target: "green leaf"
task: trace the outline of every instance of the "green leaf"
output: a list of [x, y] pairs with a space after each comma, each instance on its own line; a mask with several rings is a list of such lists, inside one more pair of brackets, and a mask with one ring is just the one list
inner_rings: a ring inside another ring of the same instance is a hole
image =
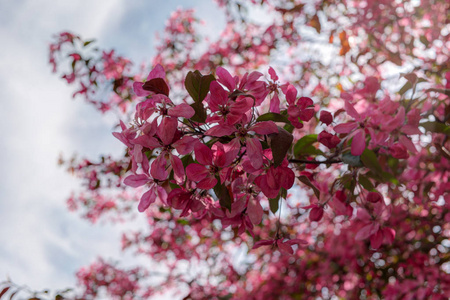
[[85, 47], [89, 45], [90, 44], [96, 40], [94, 38], [93, 40], [89, 40], [85, 42], [84, 42], [83, 46]]
[[316, 156], [320, 155], [324, 155], [324, 153], [323, 152], [312, 145], [303, 149], [301, 154], [300, 156], [316, 155]]
[[399, 182], [396, 177], [394, 177], [391, 173], [387, 172], [382, 171], [384, 172], [381, 173], [381, 178], [386, 182], [390, 182], [396, 185], [399, 185]]
[[310, 154], [310, 147], [311, 147], [313, 143], [317, 142], [318, 135], [316, 134], [309, 134], [311, 135], [307, 135], [303, 136], [300, 140], [298, 140], [294, 147], [294, 156], [297, 157], [302, 154]]
[[208, 93], [210, 87], [210, 83], [216, 79], [212, 74], [207, 75], [203, 75], [197, 70], [193, 72], [189, 71], [185, 79], [185, 87], [189, 94], [193, 99], [197, 103], [201, 103]]
[[270, 199], [269, 200], [270, 209], [273, 214], [276, 214], [277, 210], [278, 212], [279, 206], [279, 201], [281, 198], [279, 194], [276, 198]]
[[177, 219], [176, 223], [177, 222], [179, 224], [184, 225], [188, 225], [190, 224], [189, 221], [188, 221], [185, 219]]
[[202, 102], [196, 102], [190, 105], [193, 109], [194, 109], [195, 113], [190, 119], [195, 122], [201, 123], [205, 123], [207, 116], [207, 114]]
[[369, 168], [377, 174], [382, 174], [383, 172], [383, 170], [378, 160], [376, 154], [371, 150], [367, 149], [366, 148], [361, 156], [361, 160], [365, 167]]
[[315, 195], [319, 200], [320, 198], [320, 192], [317, 187], [314, 186], [311, 182], [307, 176], [303, 175], [302, 175], [297, 178], [303, 183], [309, 187], [311, 187], [313, 190]]
[[218, 182], [214, 188], [214, 191], [219, 200], [221, 207], [225, 208], [231, 211], [231, 207], [232, 201], [233, 199], [232, 194], [228, 187], [222, 184], [219, 183]]
[[407, 81], [399, 91], [399, 94], [402, 95], [406, 93], [407, 91], [413, 87], [413, 83], [412, 85], [411, 81]]
[[429, 41], [427, 39], [424, 35], [421, 35], [419, 39], [421, 43], [422, 42], [425, 46], [428, 46], [429, 45]]
[[283, 127], [286, 131], [287, 131], [291, 133], [292, 133], [295, 128], [292, 124], [288, 123]]
[[256, 120], [257, 122], [264, 121], [285, 122], [284, 123], [290, 124], [290, 122], [286, 116], [276, 113], [265, 113], [257, 118]]
[[358, 181], [365, 189], [369, 191], [373, 191], [374, 189], [374, 187], [372, 183], [366, 176], [360, 175], [359, 174]]
[[426, 130], [430, 132], [439, 133], [443, 133], [447, 135], [449, 135], [450, 133], [450, 126], [447, 126], [446, 124], [438, 122], [423, 122], [425, 123], [421, 123], [418, 125], [422, 127]]
[[341, 157], [342, 161], [352, 167], [363, 167], [363, 164], [360, 156], [355, 156], [350, 153], [352, 152], [344, 152]]
[[292, 144], [293, 139], [293, 135], [284, 129], [278, 126], [278, 133], [273, 133], [268, 135], [270, 139], [270, 146], [272, 151], [274, 162], [274, 166], [277, 167], [282, 163], [286, 155]]
[[186, 155], [181, 158], [182, 163], [184, 167], [185, 168], [194, 161], [192, 157], [192, 155], [188, 154], [190, 155]]

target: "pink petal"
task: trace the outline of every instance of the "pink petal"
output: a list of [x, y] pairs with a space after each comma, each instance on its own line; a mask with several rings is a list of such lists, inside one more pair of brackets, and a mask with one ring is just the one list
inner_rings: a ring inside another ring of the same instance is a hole
[[140, 174], [138, 175], [131, 175], [125, 178], [124, 180], [124, 184], [128, 186], [136, 188], [137, 187], [144, 185], [148, 182], [149, 182], [149, 177], [145, 174]]
[[275, 71], [272, 67], [269, 67], [269, 69], [268, 73], [269, 73], [272, 80], [273, 81], [277, 81], [278, 79], [278, 77]]
[[174, 155], [170, 154], [170, 162], [172, 166], [174, 173], [174, 179], [175, 179], [177, 183], [183, 183], [185, 178], [185, 171], [183, 165], [183, 164], [180, 158]]
[[131, 148], [132, 146], [132, 145], [128, 139], [127, 139], [123, 133], [118, 132], [114, 132], [112, 133], [115, 138], [116, 138], [128, 147]]
[[169, 175], [166, 169], [167, 162], [165, 158], [165, 154], [163, 151], [152, 163], [150, 173], [152, 177], [159, 180], [163, 180], [167, 179], [168, 175]]
[[416, 150], [415, 146], [409, 138], [403, 135], [400, 135], [399, 140], [399, 142], [403, 145], [411, 152], [415, 154], [417, 153], [417, 148]]
[[156, 198], [156, 196], [155, 192], [152, 187], [152, 189], [151, 189], [143, 194], [140, 200], [138, 207], [139, 212], [144, 212], [151, 204], [155, 202]]
[[378, 223], [371, 223], [361, 228], [357, 233], [355, 237], [355, 240], [365, 240], [377, 231], [378, 231], [379, 225]]
[[308, 107], [313, 105], [314, 104], [311, 98], [307, 97], [300, 97], [297, 102], [297, 106], [302, 110], [304, 110]]
[[417, 125], [404, 125], [400, 130], [407, 135], [412, 135], [421, 134], [420, 130], [419, 130]]
[[315, 112], [314, 109], [303, 109], [305, 110], [301, 110], [300, 113], [299, 118], [302, 120], [307, 122], [307, 121], [311, 120], [314, 115]]
[[197, 187], [198, 188], [205, 190], [207, 190], [211, 189], [215, 187], [218, 181], [217, 180], [213, 175], [209, 175], [211, 176], [208, 176], [202, 180], [198, 182]]
[[175, 133], [177, 129], [178, 122], [176, 118], [168, 117], [163, 117], [161, 124], [159, 125], [157, 130], [157, 134], [165, 146], [166, 145], [170, 145], [174, 137]]
[[177, 141], [172, 145], [177, 151], [180, 155], [185, 155], [191, 153], [194, 149], [195, 145], [198, 143], [198, 139], [194, 138], [190, 136], [184, 136], [184, 137]]
[[236, 87], [236, 83], [235, 81], [229, 72], [223, 68], [219, 66], [216, 70], [216, 75], [218, 76], [220, 83], [224, 84], [228, 89], [230, 91], [234, 91], [235, 87]]
[[309, 216], [310, 221], [314, 221], [318, 222], [322, 219], [324, 212], [323, 207], [315, 207], [311, 209]]
[[230, 135], [235, 132], [235, 128], [232, 126], [231, 126], [218, 125], [211, 128], [205, 132], [205, 135], [220, 137]]
[[261, 190], [265, 196], [272, 199], [277, 197], [279, 190], [273, 189], [270, 188], [267, 182], [267, 178], [264, 174], [263, 176], [260, 176], [256, 177], [254, 181], [255, 183]]
[[371, 217], [367, 210], [365, 209], [361, 209], [361, 208], [357, 210], [357, 218], [362, 221], [365, 222], [369, 222], [371, 221]]
[[227, 104], [228, 100], [228, 94], [220, 84], [216, 81], [212, 81], [210, 85], [210, 94], [208, 103], [211, 110], [213, 111], [217, 111], [219, 110], [219, 106], [223, 106]]
[[133, 85], [133, 90], [135, 94], [139, 97], [143, 97], [147, 96], [151, 94], [151, 92], [147, 91], [145, 91], [142, 87], [144, 83], [142, 82], [134, 82]]
[[252, 98], [246, 97], [242, 97], [244, 98], [240, 98], [230, 105], [230, 112], [227, 116], [228, 119], [232, 119], [233, 120], [228, 120], [228, 125], [232, 125], [238, 122], [237, 121], [241, 120], [244, 115], [252, 108], [254, 102]]
[[251, 138], [247, 137], [246, 139], [246, 143], [247, 155], [250, 160], [251, 165], [256, 169], [260, 169], [263, 165], [263, 151], [262, 146], [260, 142], [257, 138]]
[[354, 106], [348, 101], [345, 101], [345, 109], [348, 115], [349, 115], [355, 119], [357, 121], [359, 121], [361, 117], [360, 117], [359, 113], [355, 110]]
[[195, 115], [195, 111], [190, 105], [183, 103], [169, 109], [168, 111], [168, 115], [170, 116], [177, 117], [190, 118]]
[[384, 238], [382, 230], [378, 230], [375, 234], [371, 236], [370, 240], [371, 246], [371, 248], [376, 249], [378, 249], [381, 245], [383, 241], [383, 237]]
[[273, 133], [278, 133], [278, 128], [274, 122], [272, 121], [263, 121], [257, 123], [248, 130], [253, 131], [261, 135], [265, 135]]
[[347, 123], [341, 124], [334, 126], [334, 131], [337, 133], [348, 133], [352, 131], [353, 130], [358, 127], [358, 124], [355, 122], [349, 122]]
[[279, 247], [280, 252], [288, 254], [294, 254], [294, 252], [292, 248], [289, 244], [284, 243], [280, 240], [278, 240], [277, 243], [278, 249]]
[[365, 133], [363, 129], [359, 129], [353, 138], [351, 148], [351, 154], [355, 156], [360, 156], [364, 152], [366, 145], [365, 137]]
[[148, 81], [155, 78], [162, 78], [164, 79], [166, 74], [164, 68], [159, 64], [157, 64], [152, 70], [149, 74], [147, 78], [147, 82]]
[[291, 188], [293, 185], [295, 181], [295, 174], [291, 168], [287, 167], [281, 167], [281, 166], [277, 168], [278, 170], [277, 175], [278, 173], [279, 178], [280, 179], [278, 179], [281, 184], [281, 186], [287, 190]]
[[[239, 88], [244, 89], [244, 86], [248, 88], [249, 90], [257, 84], [257, 81], [263, 74], [257, 71], [254, 71], [250, 73], [251, 74], [246, 73], [242, 79], [241, 85], [244, 83], [243, 86], [239, 86], [241, 87]], [[248, 74], [248, 76], [246, 75]]]
[[367, 199], [369, 202], [376, 203], [383, 200], [383, 196], [378, 192], [369, 192], [367, 195]]
[[320, 121], [325, 124], [328, 125], [330, 125], [333, 121], [333, 117], [331, 113], [323, 110], [323, 111], [320, 112]]
[[386, 228], [383, 229], [383, 233], [386, 243], [391, 244], [392, 244], [395, 238], [396, 231], [391, 228], [386, 227]]
[[142, 152], [143, 148], [141, 145], [138, 144], [134, 146], [133, 153], [133, 160], [137, 163], [141, 163], [143, 160], [143, 156]]
[[167, 196], [168, 196], [166, 191], [163, 187], [159, 186], [157, 186], [156, 189], [157, 191], [157, 195], [161, 202], [165, 204], [167, 204]]
[[280, 113], [280, 101], [277, 93], [274, 93], [274, 94], [270, 101], [270, 106], [269, 111], [272, 112], [276, 113]]
[[272, 240], [261, 240], [257, 242], [256, 242], [252, 248], [252, 249], [256, 249], [262, 246], [274, 245], [274, 241]]
[[205, 178], [209, 173], [209, 169], [202, 165], [194, 163], [192, 163], [186, 167], [186, 174], [189, 179], [193, 181], [199, 181]]
[[190, 194], [188, 193], [184, 190], [178, 188], [171, 191], [168, 196], [170, 206], [176, 209], [184, 209], [190, 198]]
[[196, 159], [200, 164], [205, 165], [212, 165], [213, 157], [213, 153], [211, 149], [207, 146], [206, 145], [201, 143], [197, 143], [195, 146], [195, 155]]
[[234, 138], [231, 142], [227, 144], [223, 144], [219, 142], [215, 143], [213, 146], [213, 148], [215, 152], [214, 164], [219, 167], [222, 168], [230, 165], [236, 158], [240, 150], [240, 143], [238, 138]]
[[260, 204], [259, 200], [255, 199], [252, 196], [249, 200], [247, 208], [247, 212], [250, 219], [253, 224], [257, 225], [261, 223], [263, 215], [263, 209]]
[[285, 93], [286, 99], [289, 105], [294, 105], [294, 104], [296, 100], [297, 95], [297, 91], [293, 85], [289, 84]]
[[142, 135], [132, 141], [133, 144], [138, 144], [150, 149], [161, 147], [161, 145], [156, 138], [145, 135]]
[[291, 245], [296, 244], [308, 244], [308, 242], [302, 239], [293, 239], [289, 240], [283, 243]]
[[278, 190], [280, 189], [279, 178], [275, 175], [277, 175], [273, 167], [272, 167], [268, 169], [266, 175], [266, 179], [268, 186], [272, 189]]

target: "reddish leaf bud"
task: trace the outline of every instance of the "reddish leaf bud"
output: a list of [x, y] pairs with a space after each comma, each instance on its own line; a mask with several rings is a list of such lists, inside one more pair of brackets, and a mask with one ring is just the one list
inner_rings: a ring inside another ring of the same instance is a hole
[[329, 125], [333, 122], [333, 118], [330, 112], [326, 111], [321, 111], [320, 114], [320, 121], [325, 124], [328, 125]]
[[310, 221], [315, 221], [317, 222], [321, 220], [323, 216], [324, 212], [323, 208], [321, 207], [315, 207], [311, 209], [309, 216]]
[[367, 199], [369, 202], [376, 203], [383, 199], [383, 197], [380, 193], [376, 192], [369, 192], [368, 197], [367, 195]]
[[341, 140], [335, 135], [333, 135], [325, 131], [323, 131], [319, 134], [318, 139], [318, 141], [330, 149], [332, 149], [336, 147], [340, 142]]

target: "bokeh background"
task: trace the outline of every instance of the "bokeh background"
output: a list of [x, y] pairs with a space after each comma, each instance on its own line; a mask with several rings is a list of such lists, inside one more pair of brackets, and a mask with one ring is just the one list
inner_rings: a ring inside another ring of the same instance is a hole
[[[75, 273], [81, 266], [88, 265], [100, 255], [111, 260], [121, 258], [120, 241], [121, 224], [100, 223], [94, 226], [77, 215], [68, 211], [65, 202], [72, 192], [78, 190], [80, 182], [57, 164], [60, 154], [68, 158], [76, 153], [96, 160], [102, 154], [121, 154], [124, 147], [110, 134], [118, 121], [115, 115], [102, 115], [79, 99], [72, 100], [73, 89], [54, 73], [48, 62], [48, 47], [54, 35], [62, 31], [70, 31], [87, 39], [96, 38], [99, 46], [106, 49], [116, 49], [118, 54], [130, 58], [137, 64], [151, 62], [157, 32], [162, 32], [167, 18], [178, 7], [195, 8], [198, 17], [206, 21], [201, 30], [213, 39], [216, 32], [225, 25], [225, 17], [213, 1], [202, 0], [196, 1], [168, 1], [80, 0], [76, 1], [26, 0], [14, 1], [0, 0], [0, 236], [0, 282], [10, 278], [17, 284], [25, 284], [37, 291], [45, 288], [61, 289], [75, 285]], [[145, 220], [143, 215], [134, 223], [126, 226], [137, 226]], [[136, 264], [132, 257], [126, 257], [125, 263]]]

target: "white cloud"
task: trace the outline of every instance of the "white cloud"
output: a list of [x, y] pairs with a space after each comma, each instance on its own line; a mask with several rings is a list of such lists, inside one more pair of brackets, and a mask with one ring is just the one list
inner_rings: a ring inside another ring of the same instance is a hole
[[[63, 29], [73, 31], [88, 36], [99, 36], [111, 22], [120, 17], [121, 1], [61, 1], [29, 0], [7, 4], [3, 3], [0, 15], [3, 25], [0, 30], [2, 45], [0, 49], [0, 121], [1, 135], [0, 146], [1, 154], [0, 197], [0, 282], [9, 276], [19, 284], [26, 284], [36, 289], [51, 288], [62, 288], [74, 285], [75, 281], [73, 274], [79, 267], [92, 261], [97, 255], [118, 256], [119, 252], [117, 245], [118, 231], [111, 228], [93, 227], [66, 210], [64, 201], [73, 189], [77, 188], [78, 183], [56, 164], [60, 151], [70, 155], [74, 149], [81, 152], [92, 147], [92, 141], [107, 141], [111, 127], [102, 123], [98, 117], [93, 118], [92, 109], [86, 108], [84, 102], [70, 100], [71, 90], [52, 73], [47, 61], [47, 48], [52, 35]], [[72, 137], [67, 135], [71, 128], [82, 128], [86, 144], [75, 145]], [[89, 120], [83, 120], [86, 110], [90, 116]], [[96, 139], [93, 133], [104, 137]], [[100, 154], [104, 147], [95, 152]]]
[[[141, 59], [150, 57], [154, 32], [163, 28], [163, 21], [181, 1], [173, 2], [154, 10], [152, 4], [129, 6], [125, 0], [78, 1], [26, 0], [24, 1], [0, 1], [0, 80], [0, 166], [0, 282], [9, 276], [19, 284], [28, 284], [32, 289], [63, 288], [75, 285], [74, 272], [81, 266], [89, 264], [99, 255], [116, 258], [120, 257], [119, 230], [111, 226], [93, 226], [66, 210], [64, 201], [72, 190], [79, 188], [77, 181], [56, 164], [60, 152], [68, 156], [75, 152], [94, 158], [103, 153], [119, 153], [123, 151], [120, 145], [111, 135], [112, 124], [116, 121], [110, 118], [105, 123], [95, 111], [80, 99], [71, 101], [72, 88], [67, 86], [50, 71], [47, 51], [51, 36], [63, 30], [71, 31], [87, 38], [97, 38], [112, 47], [120, 47], [133, 57]], [[205, 31], [212, 35], [216, 33], [214, 19], [203, 6], [199, 10], [199, 17], [207, 19]], [[115, 31], [124, 36], [128, 31], [130, 35], [136, 34], [136, 43], [128, 36], [125, 41]], [[144, 9], [148, 12], [148, 19], [137, 20], [136, 15], [141, 16]], [[133, 31], [135, 22], [139, 30]], [[215, 6], [209, 3], [205, 7]], [[149, 39], [143, 42], [144, 37]]]

